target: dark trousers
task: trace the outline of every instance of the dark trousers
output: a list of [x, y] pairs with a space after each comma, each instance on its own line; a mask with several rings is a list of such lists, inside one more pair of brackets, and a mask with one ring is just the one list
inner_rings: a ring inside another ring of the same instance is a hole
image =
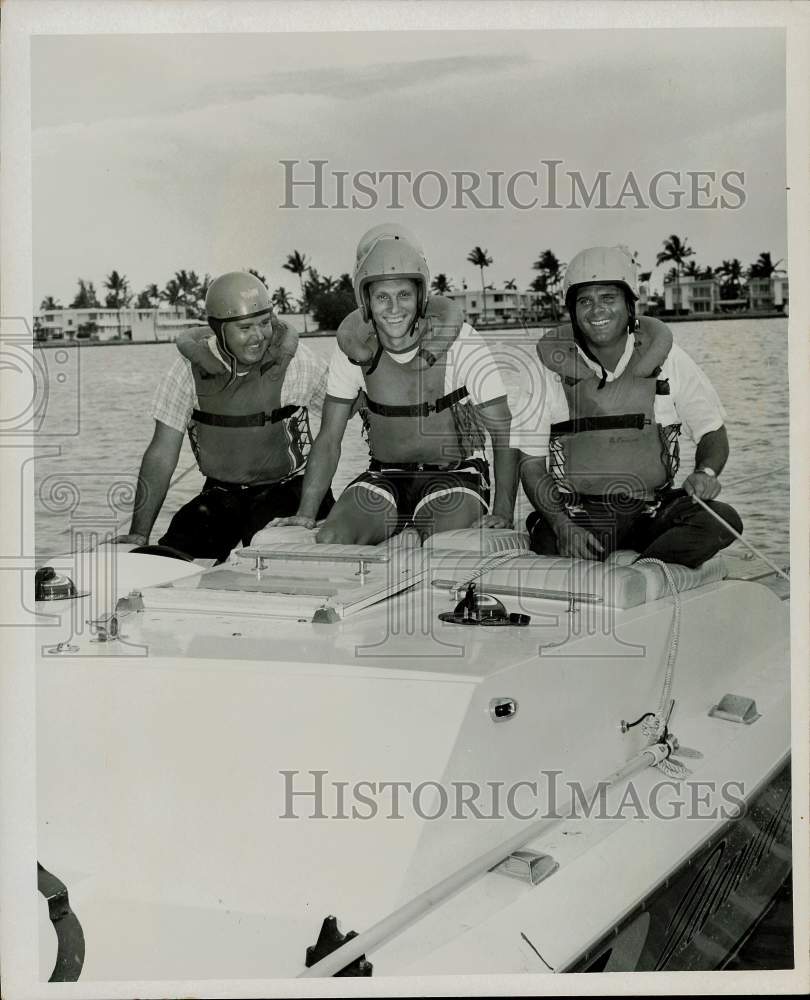
[[[617, 549], [633, 549], [642, 556], [696, 568], [732, 542], [735, 537], [682, 490], [672, 490], [663, 495], [660, 507], [652, 516], [643, 502], [627, 501], [621, 504], [590, 498], [581, 501], [582, 512], [568, 513], [573, 522], [585, 528], [595, 536], [604, 547], [604, 556]], [[531, 537], [532, 552], [545, 555], [559, 555], [556, 537], [552, 528], [540, 513], [534, 512], [527, 519], [526, 525]], [[743, 530], [741, 519], [735, 510], [725, 503], [712, 501], [707, 504], [739, 533]]]
[[[207, 479], [200, 494], [181, 508], [173, 517], [165, 535], [159, 540], [159, 544], [173, 548], [193, 558], [213, 558], [222, 563], [237, 544], [249, 545], [254, 534], [263, 528], [275, 517], [292, 516], [297, 512], [301, 496], [303, 475], [279, 483], [254, 486], [243, 486]], [[335, 503], [330, 489], [324, 498], [318, 516], [324, 518]]]

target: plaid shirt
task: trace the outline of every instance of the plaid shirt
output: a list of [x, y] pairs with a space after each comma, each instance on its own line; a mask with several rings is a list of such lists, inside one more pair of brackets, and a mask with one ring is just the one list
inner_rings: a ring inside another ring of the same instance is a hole
[[[164, 375], [154, 394], [151, 411], [153, 418], [184, 434], [191, 421], [192, 413], [198, 404], [191, 364], [185, 357], [178, 356]], [[280, 406], [297, 405], [320, 411], [325, 392], [328, 373], [326, 363], [320, 359], [304, 344], [299, 342], [297, 350], [286, 371], [281, 391]]]

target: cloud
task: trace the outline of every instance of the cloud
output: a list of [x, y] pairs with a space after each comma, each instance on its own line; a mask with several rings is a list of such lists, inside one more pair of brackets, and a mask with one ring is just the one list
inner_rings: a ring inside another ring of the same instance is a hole
[[533, 170], [543, 158], [563, 159], [563, 169], [633, 171], [648, 178], [659, 169], [746, 169], [752, 198], [746, 211], [723, 216], [651, 212], [412, 212], [401, 220], [420, 231], [438, 269], [460, 280], [468, 247], [480, 242], [497, 256], [493, 276], [530, 278], [529, 262], [547, 245], [566, 260], [583, 242], [633, 242], [646, 258], [671, 231], [693, 234], [701, 261], [747, 253], [759, 240], [784, 256], [784, 98], [783, 35], [762, 31], [627, 31], [361, 33], [272, 36], [104, 36], [34, 40], [34, 260], [37, 301], [47, 293], [69, 296], [79, 274], [97, 282], [115, 266], [137, 285], [164, 281], [179, 267], [212, 272], [244, 266], [258, 267], [275, 284], [290, 280], [279, 268], [285, 254], [298, 245], [322, 272], [336, 274], [351, 267], [352, 245], [363, 229], [387, 217], [385, 211], [280, 211], [284, 197], [281, 159], [328, 159], [327, 170]]

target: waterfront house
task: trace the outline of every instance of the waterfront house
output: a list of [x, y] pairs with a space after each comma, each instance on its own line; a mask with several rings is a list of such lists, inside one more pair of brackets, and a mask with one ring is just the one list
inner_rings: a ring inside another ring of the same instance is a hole
[[701, 278], [685, 275], [678, 281], [665, 282], [664, 288], [665, 308], [666, 312], [680, 312], [700, 314], [710, 314], [719, 310], [720, 304], [720, 283], [716, 277]]
[[185, 306], [162, 306], [151, 308], [126, 307], [121, 309], [94, 307], [77, 309], [67, 308], [40, 311], [35, 314], [34, 323], [35, 339], [39, 341], [62, 341], [67, 342], [88, 341], [97, 342], [120, 341], [172, 341], [178, 329], [189, 326], [192, 322]]
[[788, 278], [786, 274], [777, 272], [767, 277], [753, 277], [749, 279], [749, 297], [751, 310], [770, 311], [774, 310], [788, 312], [789, 298]]
[[505, 326], [536, 323], [550, 315], [546, 293], [531, 290], [521, 291], [514, 289], [486, 289], [486, 311], [484, 315], [484, 298], [482, 290], [465, 289], [449, 291], [445, 296], [458, 304], [463, 310], [466, 320], [473, 326], [495, 325]]

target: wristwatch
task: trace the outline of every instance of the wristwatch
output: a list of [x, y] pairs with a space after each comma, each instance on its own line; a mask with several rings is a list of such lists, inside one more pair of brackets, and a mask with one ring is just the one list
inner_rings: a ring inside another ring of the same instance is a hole
[[704, 474], [711, 478], [716, 479], [718, 474], [711, 467], [703, 466], [696, 469], [696, 472]]

